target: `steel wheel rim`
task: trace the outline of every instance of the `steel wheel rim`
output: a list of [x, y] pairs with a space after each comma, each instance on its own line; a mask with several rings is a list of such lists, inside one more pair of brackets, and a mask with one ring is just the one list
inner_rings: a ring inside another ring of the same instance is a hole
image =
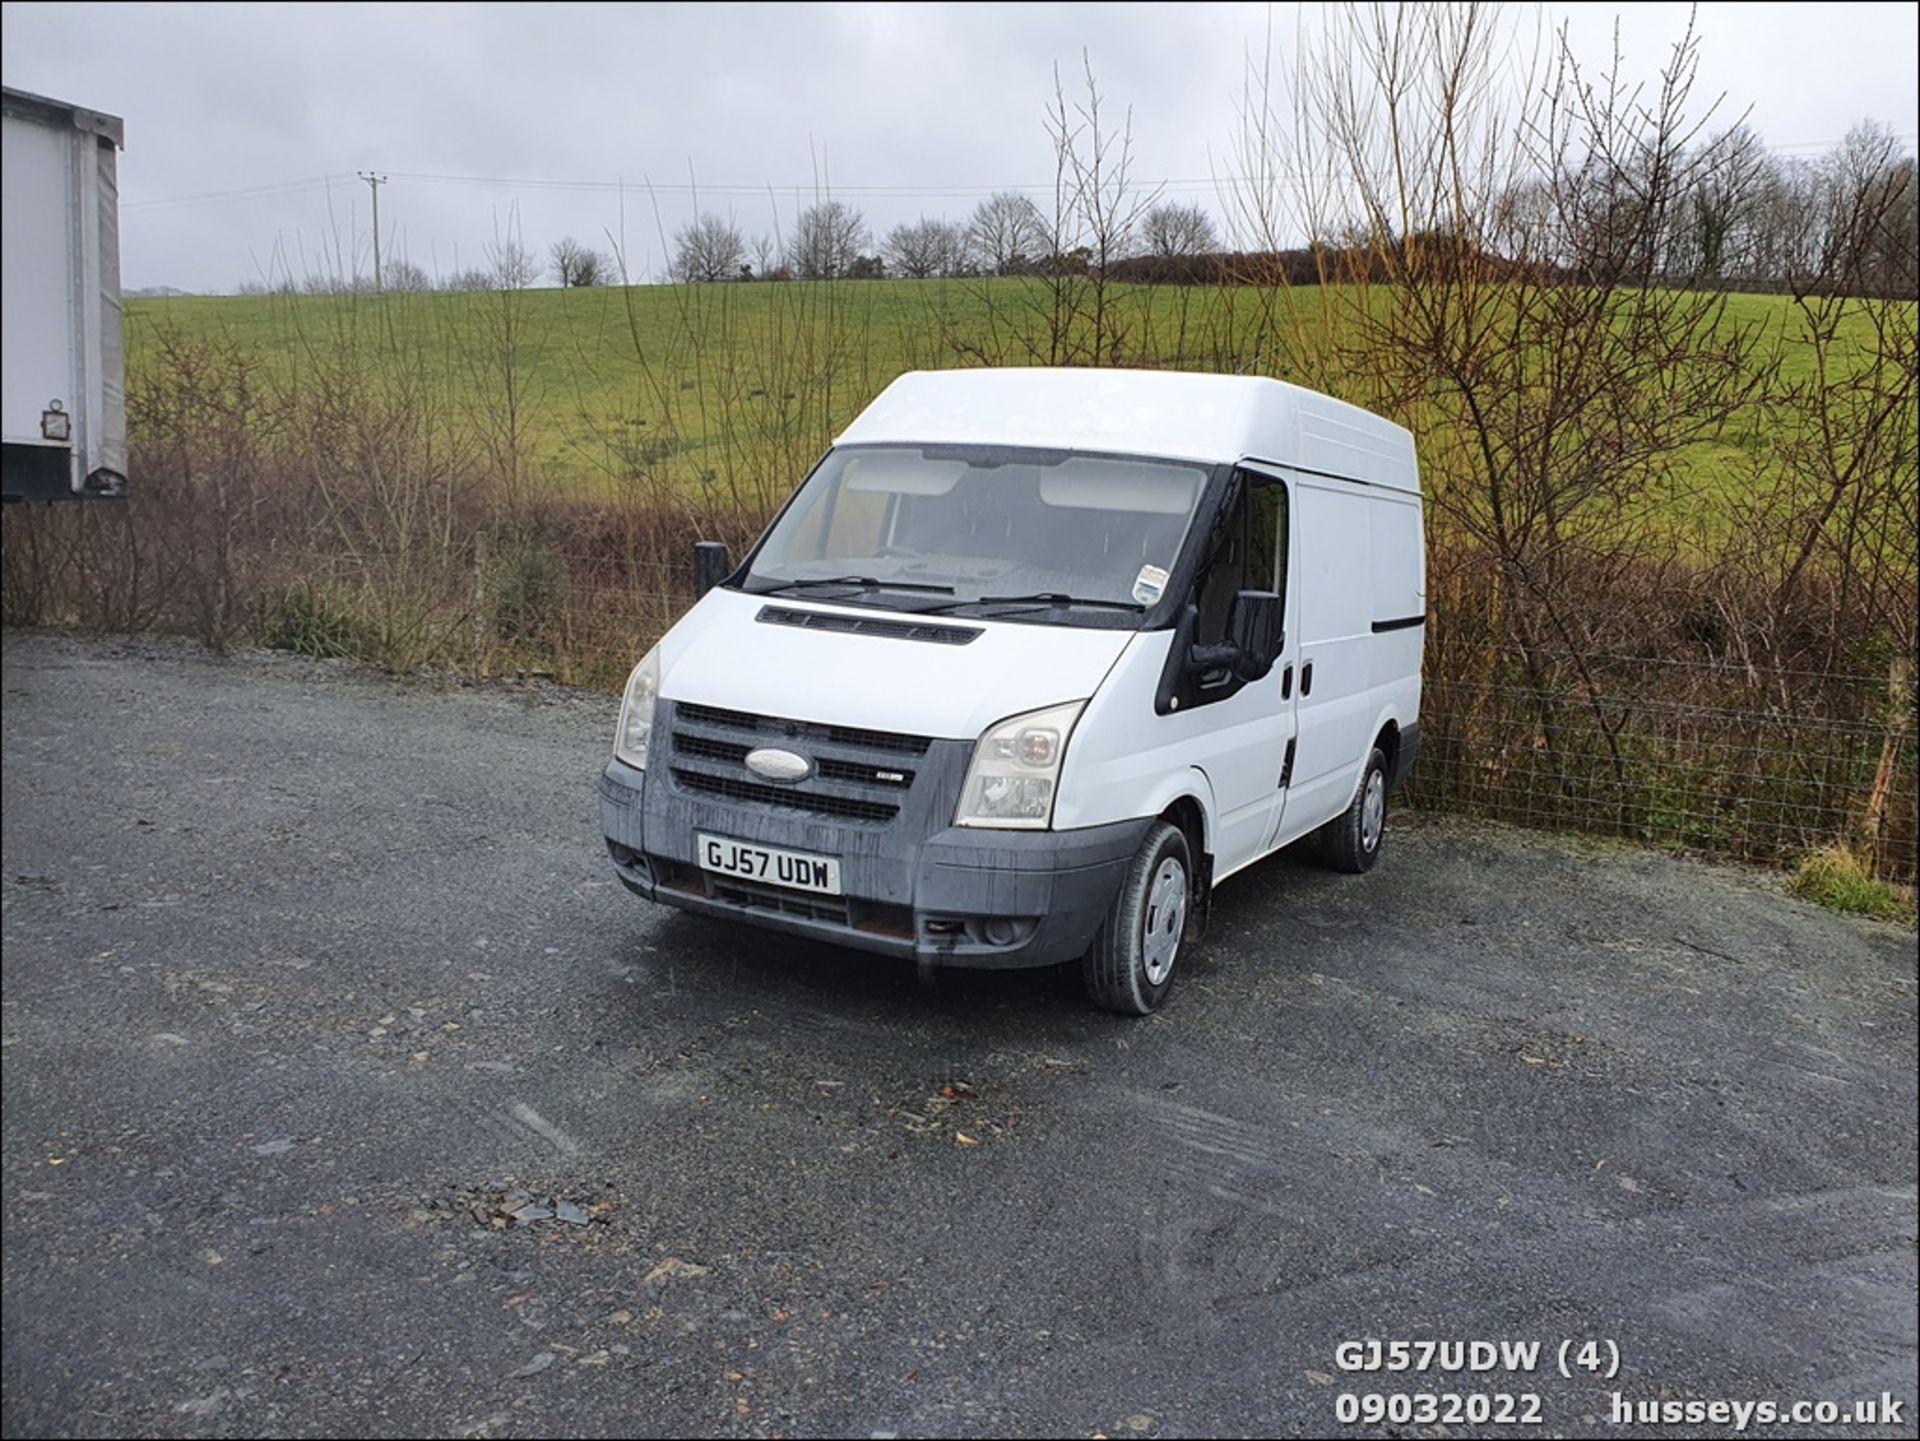
[[1361, 819], [1361, 838], [1364, 849], [1370, 853], [1376, 848], [1383, 832], [1385, 803], [1384, 777], [1377, 769], [1369, 773], [1365, 787]]
[[1150, 886], [1143, 917], [1142, 950], [1146, 977], [1150, 985], [1158, 986], [1166, 980], [1174, 966], [1184, 928], [1188, 886], [1185, 868], [1176, 858], [1168, 857], [1161, 862]]

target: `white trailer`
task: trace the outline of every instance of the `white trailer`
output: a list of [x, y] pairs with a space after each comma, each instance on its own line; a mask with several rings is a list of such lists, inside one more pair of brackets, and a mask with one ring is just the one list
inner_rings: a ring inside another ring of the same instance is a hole
[[117, 199], [117, 153], [125, 144], [121, 118], [6, 87], [0, 97], [5, 145], [0, 157], [0, 225], [3, 229], [3, 291], [0, 295], [0, 328], [5, 336], [0, 374], [0, 426], [5, 447], [0, 489], [6, 501], [125, 497], [126, 484], [124, 380]]

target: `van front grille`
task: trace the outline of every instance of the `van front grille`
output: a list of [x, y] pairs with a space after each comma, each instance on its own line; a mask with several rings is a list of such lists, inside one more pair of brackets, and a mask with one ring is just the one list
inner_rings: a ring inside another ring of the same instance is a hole
[[676, 753], [709, 760], [728, 762], [742, 762], [752, 747], [745, 744], [715, 740], [699, 735], [680, 733], [674, 736], [673, 745]]
[[[893, 822], [914, 785], [933, 742], [929, 737], [784, 719], [694, 703], [673, 702], [670, 723], [673, 781], [685, 792], [863, 824], [879, 825]], [[771, 782], [749, 770], [745, 758], [760, 747], [787, 750], [808, 760], [811, 772], [796, 782]]]
[[932, 743], [928, 737], [788, 720], [681, 701], [675, 705], [676, 719], [706, 728], [745, 733], [762, 738], [751, 741], [753, 745], [796, 740], [823, 741], [833, 745], [890, 751], [905, 754], [924, 754]]
[[671, 768], [674, 779], [683, 788], [696, 793], [728, 799], [749, 801], [782, 809], [871, 823], [892, 821], [900, 811], [898, 805], [873, 801], [815, 790], [771, 784], [694, 770], [676, 765]]
[[916, 772], [891, 763], [875, 764], [867, 762], [853, 763], [831, 758], [822, 758], [816, 765], [817, 773], [825, 779], [904, 790], [912, 785]]
[[[915, 772], [895, 762], [849, 761], [833, 757], [821, 757], [815, 763], [814, 772], [823, 779], [899, 790], [911, 787]], [[673, 743], [675, 754], [704, 760], [743, 764], [753, 747], [743, 743], [716, 740], [704, 735], [682, 732], [674, 736]]]

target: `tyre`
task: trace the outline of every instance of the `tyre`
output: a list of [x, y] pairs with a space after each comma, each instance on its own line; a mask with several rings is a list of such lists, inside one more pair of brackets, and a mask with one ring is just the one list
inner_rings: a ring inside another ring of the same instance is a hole
[[1144, 1016], [1159, 1008], [1172, 988], [1177, 963], [1193, 904], [1193, 865], [1185, 834], [1173, 825], [1158, 821], [1148, 832], [1082, 965], [1087, 994], [1094, 1003], [1125, 1015]]
[[1377, 745], [1372, 750], [1356, 794], [1347, 810], [1321, 828], [1318, 834], [1321, 858], [1333, 869], [1356, 874], [1368, 872], [1377, 860], [1386, 827], [1387, 764], [1384, 752]]

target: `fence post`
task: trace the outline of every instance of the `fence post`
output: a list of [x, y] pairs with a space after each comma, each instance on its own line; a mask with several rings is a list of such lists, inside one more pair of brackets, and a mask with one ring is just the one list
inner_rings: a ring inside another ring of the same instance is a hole
[[473, 658], [473, 669], [476, 677], [484, 677], [486, 670], [486, 592], [487, 532], [479, 528], [474, 535], [474, 564], [473, 595], [471, 611]]
[[1880, 875], [1880, 846], [1900, 748], [1912, 718], [1910, 712], [1912, 678], [1908, 656], [1897, 652], [1889, 663], [1887, 716], [1880, 759], [1863, 822], [1862, 851], [1868, 874]]

